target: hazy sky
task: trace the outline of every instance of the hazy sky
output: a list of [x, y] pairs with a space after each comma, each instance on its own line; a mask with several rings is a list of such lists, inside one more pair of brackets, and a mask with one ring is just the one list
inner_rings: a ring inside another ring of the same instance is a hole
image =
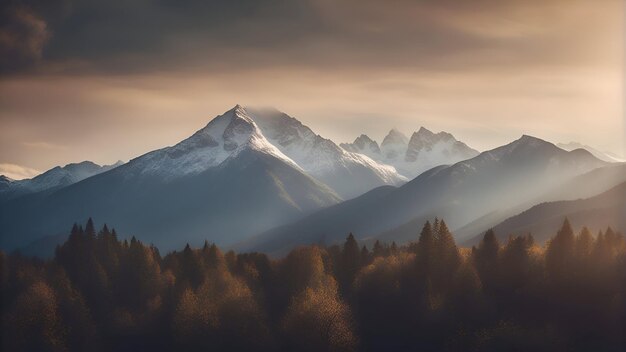
[[446, 130], [480, 151], [506, 143], [526, 133], [555, 142], [577, 141], [623, 155], [626, 126], [623, 115], [624, 95], [624, 2], [620, 0], [279, 0], [128, 0], [7, 0], [0, 5], [0, 172], [15, 177], [26, 177], [56, 165], [85, 160], [106, 163], [133, 158], [147, 151], [176, 143], [234, 105], [273, 106], [303, 121], [318, 133], [337, 142], [351, 141], [363, 132], [380, 141], [392, 126], [410, 133], [422, 126], [435, 131]]

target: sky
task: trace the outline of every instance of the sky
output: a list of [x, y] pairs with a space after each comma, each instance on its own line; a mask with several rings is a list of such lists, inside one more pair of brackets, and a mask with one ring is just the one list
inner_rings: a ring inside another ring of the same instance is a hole
[[177, 143], [234, 105], [275, 107], [302, 121], [322, 136], [345, 143], [364, 133], [379, 141], [394, 127], [409, 135], [423, 126], [434, 131], [445, 130], [479, 151], [493, 148], [528, 134], [557, 143], [575, 141], [620, 155], [626, 154], [626, 118], [624, 112], [624, 45], [625, 13], [623, 0], [266, 0], [107, 0], [7, 0], [0, 3], [0, 173], [15, 178], [26, 178], [57, 165], [89, 160], [102, 164], [128, 160], [155, 149]]

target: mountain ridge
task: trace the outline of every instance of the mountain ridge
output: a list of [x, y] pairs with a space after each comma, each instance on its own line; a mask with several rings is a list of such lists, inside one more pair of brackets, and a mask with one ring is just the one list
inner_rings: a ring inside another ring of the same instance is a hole
[[[119, 167], [45, 194], [37, 193], [13, 200], [0, 206], [0, 246], [6, 249], [15, 248], [45, 236], [67, 230], [67, 225], [92, 216], [100, 222], [113, 223], [120, 232], [131, 235], [165, 249], [178, 248], [181, 241], [199, 245], [206, 240], [224, 245], [240, 240], [255, 233], [292, 221], [321, 208], [340, 202], [341, 198], [329, 187], [307, 174], [294, 162], [266, 140], [258, 127], [241, 106], [236, 107], [216, 117], [191, 136], [173, 146], [159, 149], [140, 156]], [[26, 220], [32, 217], [39, 220], [35, 223]]]
[[[502, 207], [512, 206], [534, 197], [562, 181], [605, 164], [588, 153], [567, 152], [550, 143], [534, 137], [525, 135], [508, 144], [482, 153], [475, 157], [452, 165], [435, 167], [396, 189], [390, 191], [379, 199], [379, 203], [368, 202], [366, 196], [356, 198], [350, 206], [334, 206], [314, 214], [292, 225], [287, 232], [281, 229], [274, 229], [260, 235], [254, 242], [258, 245], [243, 249], [273, 252], [284, 252], [287, 248], [264, 245], [264, 238], [270, 244], [281, 243], [280, 239], [294, 243], [305, 244], [316, 243], [322, 236], [328, 241], [339, 241], [350, 231], [358, 238], [368, 238], [402, 226], [413, 221], [436, 217], [445, 218], [452, 229]], [[289, 236], [300, 236], [306, 243], [299, 242]], [[407, 237], [394, 238], [399, 243], [408, 241]], [[315, 216], [317, 223], [310, 221]]]
[[476, 150], [469, 147], [464, 143], [456, 140], [452, 134], [443, 131], [435, 133], [422, 126], [418, 131], [412, 133], [410, 138], [395, 128], [391, 130], [384, 138], [380, 146], [376, 142], [366, 135], [362, 134], [352, 143], [344, 143], [340, 146], [346, 150], [364, 154], [379, 162], [391, 165], [401, 174], [410, 179], [414, 178], [423, 172], [435, 166], [453, 164], [459, 161], [471, 158], [479, 154]]

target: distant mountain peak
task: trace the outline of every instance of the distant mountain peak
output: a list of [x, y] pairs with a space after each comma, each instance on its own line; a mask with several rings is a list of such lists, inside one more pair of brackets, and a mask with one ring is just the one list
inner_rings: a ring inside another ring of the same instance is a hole
[[228, 159], [234, 158], [243, 150], [252, 149], [278, 158], [290, 165], [300, 169], [295, 162], [286, 156], [277, 148], [268, 141], [246, 109], [240, 105], [236, 106], [222, 114], [215, 117], [205, 126], [186, 139], [171, 147], [167, 147], [144, 155], [130, 162], [130, 166], [143, 173], [161, 176], [167, 179], [185, 175], [194, 175], [219, 165]]
[[517, 148], [522, 146], [535, 148], [542, 147], [549, 147], [558, 148], [554, 144], [534, 136], [523, 134], [520, 138], [510, 143], [508, 146]]
[[4, 176], [0, 176], [0, 181], [5, 187], [0, 188], [0, 201], [2, 201], [20, 196], [26, 194], [31, 193], [68, 186], [81, 181], [85, 179], [112, 169], [118, 166], [121, 161], [115, 164], [101, 166], [91, 161], [81, 161], [83, 162], [69, 163], [62, 167], [56, 166], [30, 179], [16, 180], [12, 180]]
[[[405, 161], [411, 163], [415, 163], [421, 158], [423, 159], [428, 157], [421, 154], [428, 153], [438, 155], [440, 160], [454, 160], [456, 161], [469, 158], [478, 155], [478, 152], [470, 148], [463, 143], [456, 140], [452, 134], [445, 132], [434, 133], [422, 126], [418, 131], [413, 133], [409, 141], [405, 157]], [[436, 166], [434, 162], [429, 162], [430, 166]], [[456, 155], [455, 159], [451, 158]]]
[[367, 142], [372, 142], [377, 143], [370, 138], [370, 137], [365, 134], [362, 134], [356, 138], [354, 142], [355, 143], [360, 142], [358, 141]]
[[414, 132], [414, 134], [421, 135], [434, 135], [434, 133], [428, 129], [422, 126], [417, 132]]
[[521, 144], [537, 146], [548, 145], [556, 148], [556, 145], [553, 143], [537, 137], [531, 135], [525, 134], [523, 134], [520, 138], [515, 141], [514, 141], [510, 144]]
[[368, 136], [364, 134], [362, 134], [358, 137], [357, 137], [353, 143], [356, 146], [361, 150], [366, 150], [364, 149], [369, 148], [369, 151], [373, 153], [378, 154], [380, 153], [380, 148], [377, 142], [373, 140]]
[[[249, 115], [269, 142], [290, 158], [309, 174], [328, 185], [344, 197], [348, 198], [358, 195], [375, 187], [387, 184], [397, 184], [406, 181], [404, 177], [398, 174], [393, 167], [381, 164], [370, 158], [367, 153], [352, 145], [344, 144], [342, 148], [329, 139], [324, 138], [312, 130], [297, 119], [275, 109], [246, 109]], [[367, 137], [358, 138], [364, 147], [378, 149], [378, 145]]]
[[568, 143], [558, 143], [557, 145], [558, 147], [567, 151], [573, 151], [577, 149], [583, 149], [587, 151], [597, 158], [604, 161], [609, 162], [626, 162], [626, 159], [612, 153], [603, 151], [581, 143], [572, 141]]
[[455, 139], [453, 135], [447, 132], [441, 132], [435, 133], [422, 126], [417, 131], [413, 132], [410, 139], [396, 128], [391, 129], [379, 146], [374, 140], [363, 134], [356, 138], [354, 142], [341, 144], [342, 148], [350, 152], [361, 153], [377, 161], [393, 166], [402, 175], [408, 178], [412, 178], [433, 167], [440, 165], [451, 164], [477, 156], [479, 152], [469, 147], [465, 144]]
[[381, 144], [381, 147], [392, 145], [404, 145], [408, 144], [408, 137], [397, 129], [396, 128], [392, 128], [387, 135], [386, 135]]

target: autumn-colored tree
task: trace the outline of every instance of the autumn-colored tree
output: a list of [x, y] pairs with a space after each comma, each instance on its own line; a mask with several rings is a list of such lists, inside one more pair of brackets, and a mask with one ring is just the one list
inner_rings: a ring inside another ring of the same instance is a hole
[[285, 346], [287, 350], [310, 351], [352, 351], [356, 349], [357, 341], [353, 326], [352, 319], [348, 306], [339, 299], [335, 282], [332, 278], [328, 278], [323, 286], [313, 287], [308, 287], [293, 298], [282, 324], [285, 338]]
[[37, 281], [20, 294], [3, 319], [2, 327], [2, 345], [4, 351], [67, 351], [65, 329], [60, 318], [57, 296], [53, 289], [43, 281]]

